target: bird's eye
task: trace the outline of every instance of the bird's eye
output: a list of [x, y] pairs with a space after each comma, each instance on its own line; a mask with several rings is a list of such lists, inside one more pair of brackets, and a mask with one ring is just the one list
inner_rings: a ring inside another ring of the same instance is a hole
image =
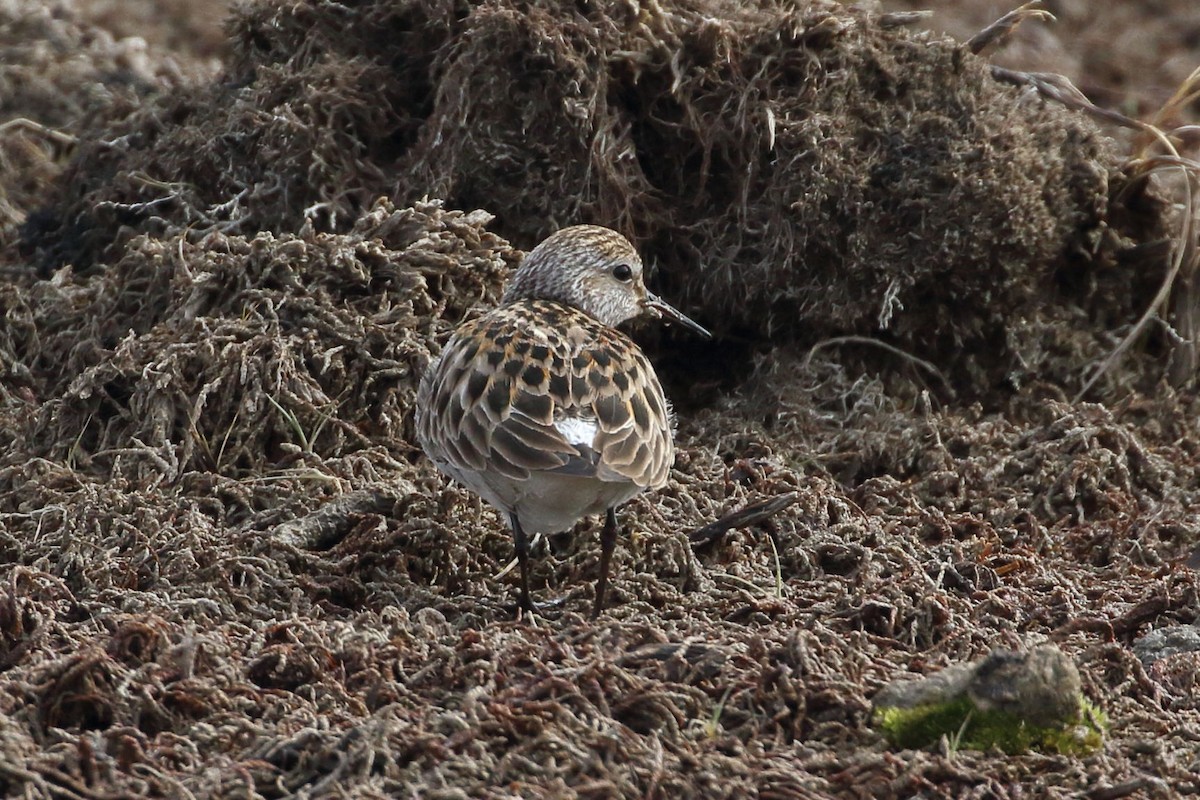
[[623, 263], [615, 266], [612, 271], [612, 275], [618, 280], [622, 282], [627, 282], [631, 280], [633, 276], [633, 271], [630, 265]]

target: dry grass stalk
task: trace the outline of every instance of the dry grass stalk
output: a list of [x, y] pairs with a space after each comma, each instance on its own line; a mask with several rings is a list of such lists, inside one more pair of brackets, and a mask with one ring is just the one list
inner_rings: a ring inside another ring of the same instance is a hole
[[1168, 327], [1173, 350], [1167, 376], [1171, 386], [1180, 387], [1191, 381], [1200, 367], [1200, 297], [1196, 294], [1195, 280], [1197, 268], [1200, 264], [1200, 201], [1200, 162], [1183, 156], [1179, 147], [1193, 141], [1193, 125], [1179, 125], [1172, 129], [1166, 129], [1200, 94], [1200, 67], [1177, 90], [1149, 123], [1124, 119], [1142, 132], [1138, 143], [1126, 166], [1134, 185], [1166, 170], [1179, 180], [1176, 191], [1180, 193], [1178, 232], [1172, 243], [1168, 269], [1158, 292], [1141, 317], [1107, 358], [1095, 368], [1075, 398], [1081, 398], [1121, 357], [1142, 335], [1153, 320], [1162, 318], [1162, 310], [1170, 305], [1170, 311], [1163, 323]]
[[1000, 45], [1027, 19], [1036, 19], [1044, 21], [1056, 21], [1054, 15], [1043, 9], [1041, 0], [1033, 0], [1002, 16], [971, 38], [967, 43], [969, 51], [979, 56]]
[[[1038, 93], [1067, 107], [1081, 111], [1100, 121], [1139, 131], [1134, 150], [1124, 168], [1130, 179], [1124, 192], [1139, 188], [1155, 174], [1169, 170], [1178, 180], [1175, 191], [1180, 192], [1178, 229], [1171, 245], [1169, 266], [1158, 291], [1139, 318], [1112, 351], [1092, 370], [1075, 396], [1079, 400], [1139, 341], [1152, 322], [1158, 320], [1167, 326], [1173, 350], [1167, 376], [1172, 386], [1179, 387], [1191, 381], [1200, 367], [1200, 301], [1193, 281], [1200, 262], [1200, 161], [1183, 156], [1183, 150], [1198, 146], [1197, 126], [1184, 124], [1169, 127], [1200, 94], [1200, 68], [1194, 71], [1149, 122], [1138, 120], [1116, 111], [1095, 106], [1065, 75], [1025, 72], [992, 66], [992, 74], [997, 80], [1034, 87]], [[1169, 303], [1170, 311], [1164, 320], [1162, 311]], [[1007, 15], [987, 30], [990, 30], [1011, 15]]]

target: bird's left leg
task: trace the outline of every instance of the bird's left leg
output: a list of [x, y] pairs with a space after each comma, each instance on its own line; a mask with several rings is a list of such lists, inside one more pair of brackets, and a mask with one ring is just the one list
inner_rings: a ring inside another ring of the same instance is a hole
[[596, 618], [603, 611], [611, 560], [618, 535], [618, 524], [614, 508], [609, 508], [606, 513], [606, 519], [600, 535], [601, 547], [600, 572], [597, 580], [592, 618]]
[[525, 532], [520, 523], [516, 513], [511, 513], [510, 520], [514, 537], [514, 547], [518, 562], [519, 569], [520, 591], [519, 608], [527, 613], [533, 614], [534, 607], [531, 601], [529, 586], [528, 544]]

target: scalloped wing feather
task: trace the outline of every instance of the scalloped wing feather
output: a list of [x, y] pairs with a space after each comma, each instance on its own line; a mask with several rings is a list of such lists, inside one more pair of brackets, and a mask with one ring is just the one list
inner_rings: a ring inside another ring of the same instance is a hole
[[[644, 489], [665, 484], [673, 460], [672, 415], [652, 366], [631, 339], [578, 311], [549, 301], [527, 300], [501, 307], [460, 327], [422, 380], [418, 396], [417, 433], [423, 447], [438, 466], [447, 465], [452, 473], [494, 471], [512, 479], [524, 479], [537, 470], [617, 482], [631, 482]], [[596, 431], [592, 443], [570, 441], [564, 433], [589, 425]]]

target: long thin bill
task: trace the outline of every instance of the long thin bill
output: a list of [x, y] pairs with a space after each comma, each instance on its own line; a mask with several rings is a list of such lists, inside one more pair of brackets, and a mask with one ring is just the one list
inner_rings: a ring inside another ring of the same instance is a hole
[[710, 332], [655, 295], [648, 293], [644, 303], [645, 307], [659, 314], [665, 319], [673, 321], [690, 330], [706, 338], [713, 338]]

